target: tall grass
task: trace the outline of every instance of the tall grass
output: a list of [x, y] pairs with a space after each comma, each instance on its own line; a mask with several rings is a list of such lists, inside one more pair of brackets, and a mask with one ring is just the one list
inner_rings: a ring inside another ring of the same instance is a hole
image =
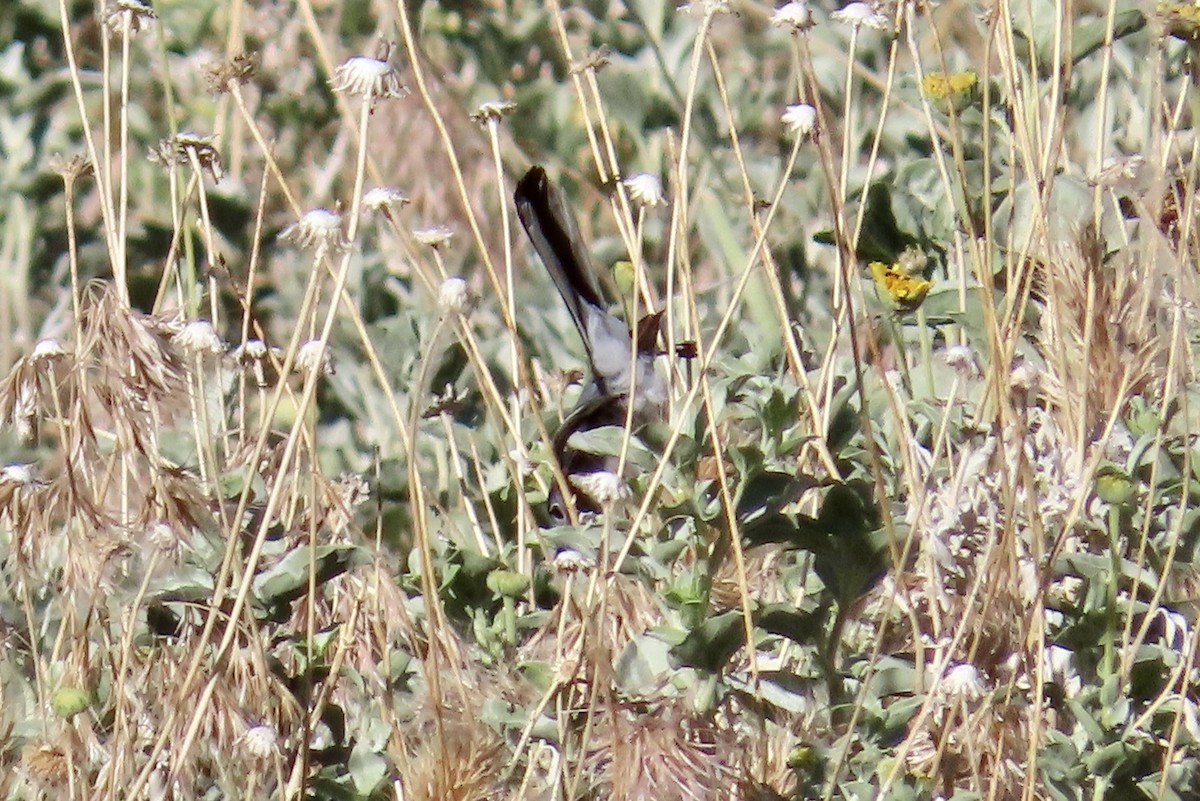
[[[0, 12], [3, 63], [0, 391], [0, 644], [0, 791], [8, 798], [989, 798], [1190, 798], [1200, 791], [1195, 614], [1196, 158], [1192, 90], [1200, 14], [1188, 4], [954, 2], [771, 8], [762, 4], [408, 4], [76, 3], [23, 0]], [[603, 283], [629, 320], [665, 308], [661, 368], [673, 391], [662, 421], [595, 432], [583, 444], [621, 463], [603, 514], [551, 525], [546, 499], [571, 485], [552, 455], [552, 435], [580, 395], [584, 351], [511, 215], [511, 186], [531, 162], [545, 163], [575, 201]]]

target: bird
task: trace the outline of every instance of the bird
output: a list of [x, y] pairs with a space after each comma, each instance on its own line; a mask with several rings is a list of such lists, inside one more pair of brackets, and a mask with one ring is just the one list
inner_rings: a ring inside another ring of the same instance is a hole
[[[632, 333], [625, 322], [608, 312], [596, 284], [588, 252], [579, 233], [578, 224], [560, 189], [550, 180], [544, 168], [534, 164], [517, 183], [513, 194], [518, 216], [534, 248], [562, 298], [583, 343], [590, 375], [578, 402], [552, 437], [552, 450], [568, 480], [589, 473], [616, 470], [615, 458], [588, 453], [570, 447], [572, 435], [605, 426], [624, 426], [632, 404], [632, 416], [635, 426], [660, 414], [667, 398], [667, 384], [654, 368], [663, 311], [643, 316]], [[600, 505], [572, 480], [577, 508], [581, 511], [600, 512]], [[561, 507], [555, 512], [556, 498], [551, 499], [551, 514], [561, 518]]]

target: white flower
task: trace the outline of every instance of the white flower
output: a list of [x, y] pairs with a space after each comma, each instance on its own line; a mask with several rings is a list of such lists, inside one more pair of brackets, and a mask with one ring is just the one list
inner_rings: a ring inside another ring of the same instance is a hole
[[470, 115], [472, 120], [481, 124], [485, 124], [497, 122], [516, 108], [516, 104], [512, 102], [494, 100], [484, 102]]
[[29, 358], [34, 362], [45, 360], [52, 360], [60, 358], [66, 355], [64, 350], [59, 342], [54, 339], [44, 339], [37, 342]]
[[452, 230], [445, 226], [440, 225], [416, 229], [412, 232], [415, 239], [421, 244], [436, 248], [442, 247], [447, 244], [453, 235]]
[[382, 211], [386, 216], [393, 207], [401, 206], [412, 201], [401, 191], [387, 187], [374, 187], [363, 196], [362, 205], [364, 209], [374, 211]]
[[342, 63], [334, 71], [333, 77], [329, 82], [335, 91], [361, 95], [370, 99], [402, 97], [409, 92], [401, 83], [397, 71], [389, 61], [365, 56], [355, 56]]
[[1027, 394], [1035, 390], [1038, 385], [1039, 379], [1039, 374], [1035, 367], [1028, 362], [1024, 362], [1014, 367], [1010, 375], [1010, 388], [1016, 392]]
[[105, 21], [110, 28], [116, 30], [122, 28], [127, 21], [131, 32], [138, 32], [143, 25], [157, 17], [150, 4], [141, 0], [117, 0], [105, 9]]
[[324, 375], [331, 375], [336, 373], [331, 356], [321, 340], [309, 340], [300, 347], [296, 357], [296, 365], [298, 369], [306, 372], [317, 370]]
[[611, 507], [624, 498], [628, 497], [629, 491], [622, 480], [615, 473], [608, 471], [598, 471], [590, 473], [575, 474], [570, 477], [571, 482], [580, 490], [595, 499], [602, 507], [607, 508]]
[[728, 0], [690, 0], [677, 6], [678, 11], [691, 13], [698, 16], [705, 16], [730, 13], [731, 9]]
[[955, 345], [946, 349], [944, 358], [947, 364], [963, 378], [977, 378], [980, 374], [972, 349], [965, 345]]
[[969, 663], [959, 663], [950, 668], [943, 677], [942, 690], [948, 697], [969, 701], [977, 700], [987, 693], [987, 688], [977, 668]]
[[644, 206], [653, 206], [664, 205], [666, 202], [661, 181], [658, 177], [649, 173], [638, 173], [624, 180], [623, 183], [629, 192], [631, 199]]
[[186, 352], [193, 354], [214, 353], [218, 354], [224, 352], [225, 346], [210, 323], [204, 320], [196, 320], [189, 323], [173, 337], [173, 341]]
[[321, 208], [306, 212], [300, 220], [284, 229], [279, 238], [294, 241], [302, 247], [316, 247], [319, 251], [334, 246], [341, 247], [346, 245], [342, 235], [342, 217], [340, 213]]
[[1043, 652], [1043, 670], [1048, 676], [1049, 680], [1059, 684], [1068, 698], [1073, 697], [1082, 690], [1082, 679], [1073, 663], [1073, 651], [1058, 645], [1050, 645]]
[[274, 728], [266, 724], [260, 724], [249, 728], [241, 738], [247, 750], [252, 757], [261, 758], [268, 758], [275, 754], [278, 748], [278, 735]]
[[267, 346], [262, 340], [254, 338], [248, 340], [237, 348], [232, 354], [234, 359], [240, 363], [246, 363], [263, 359], [267, 353]]
[[803, 138], [810, 136], [815, 129], [817, 121], [817, 113], [815, 107], [806, 103], [799, 103], [788, 106], [782, 116], [782, 120], [789, 130]]
[[15, 463], [7, 465], [0, 469], [0, 484], [14, 484], [27, 487], [35, 483], [33, 472], [30, 465], [21, 463]]
[[870, 4], [863, 2], [852, 2], [830, 15], [831, 19], [856, 27], [866, 27], [882, 31], [889, 31], [891, 26], [886, 16], [875, 11]]
[[463, 314], [469, 307], [470, 300], [467, 285], [464, 279], [457, 277], [451, 277], [444, 280], [439, 289], [438, 302], [439, 307], [445, 314]]
[[564, 549], [556, 554], [553, 561], [553, 568], [556, 573], [569, 574], [592, 570], [595, 566], [595, 561], [572, 549]]
[[805, 31], [813, 27], [814, 23], [811, 12], [806, 2], [799, 1], [789, 2], [774, 11], [770, 19], [770, 25], [781, 27], [790, 27], [797, 31]]

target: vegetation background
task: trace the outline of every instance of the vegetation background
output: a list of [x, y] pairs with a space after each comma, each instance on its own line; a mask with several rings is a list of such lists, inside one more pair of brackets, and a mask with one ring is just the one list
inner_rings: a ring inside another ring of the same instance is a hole
[[[7, 798], [686, 799], [1183, 799], [1200, 797], [1196, 608], [1198, 539], [1197, 216], [1200, 9], [1190, 3], [1104, 0], [849, 3], [493, 2], [10, 0], [0, 6], [0, 676], [0, 794]], [[547, 440], [579, 395], [583, 346], [512, 215], [511, 186], [531, 163], [544, 163], [574, 203], [604, 285], [627, 318], [665, 308], [662, 370], [673, 390], [664, 418], [637, 431], [600, 429], [581, 444], [625, 465], [603, 494], [604, 514], [551, 526], [544, 507], [558, 476]]]

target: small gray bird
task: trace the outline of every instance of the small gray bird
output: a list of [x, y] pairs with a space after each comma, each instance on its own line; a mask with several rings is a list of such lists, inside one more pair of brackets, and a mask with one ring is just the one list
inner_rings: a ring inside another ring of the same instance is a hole
[[[647, 315], [638, 324], [634, 343], [628, 324], [609, 313], [595, 284], [589, 258], [578, 231], [576, 220], [558, 188], [549, 180], [543, 167], [534, 165], [517, 184], [514, 195], [518, 215], [534, 247], [562, 297], [582, 339], [591, 375], [578, 402], [554, 437], [553, 448], [566, 477], [615, 469], [615, 460], [571, 449], [568, 443], [573, 434], [604, 426], [624, 425], [633, 390], [632, 404], [635, 422], [643, 422], [662, 408], [667, 398], [666, 384], [654, 369], [662, 312]], [[576, 502], [581, 511], [598, 511], [598, 503], [576, 488]]]

